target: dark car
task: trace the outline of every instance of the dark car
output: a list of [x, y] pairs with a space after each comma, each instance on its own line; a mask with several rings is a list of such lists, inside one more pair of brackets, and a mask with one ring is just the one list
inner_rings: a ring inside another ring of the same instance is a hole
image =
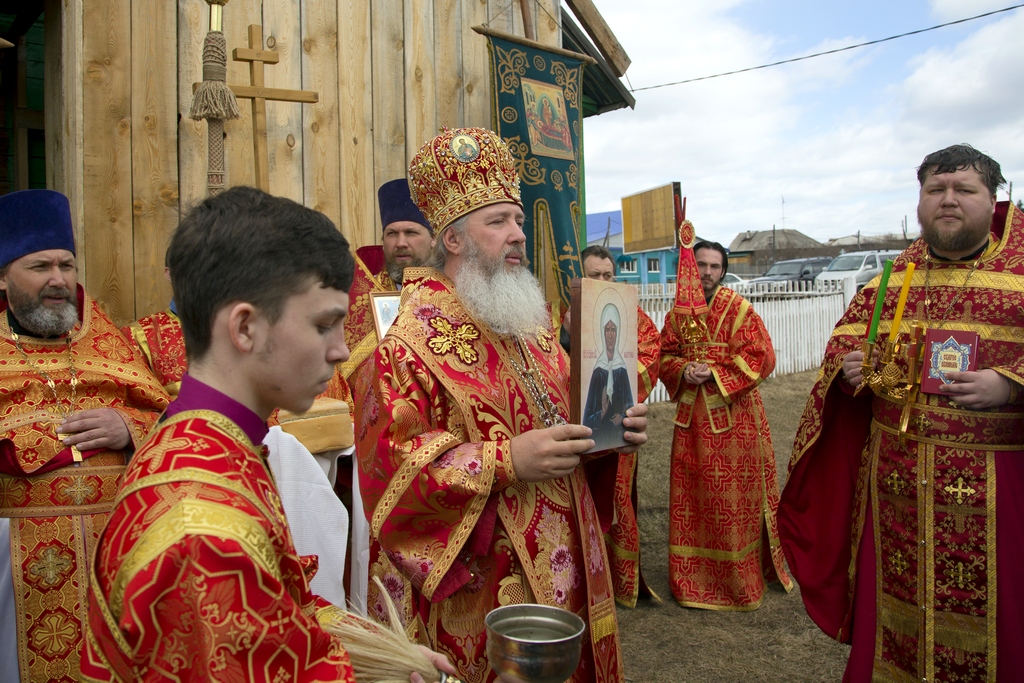
[[763, 276], [749, 280], [753, 284], [775, 282], [798, 281], [811, 281], [831, 263], [832, 257], [812, 257], [780, 261], [774, 264]]

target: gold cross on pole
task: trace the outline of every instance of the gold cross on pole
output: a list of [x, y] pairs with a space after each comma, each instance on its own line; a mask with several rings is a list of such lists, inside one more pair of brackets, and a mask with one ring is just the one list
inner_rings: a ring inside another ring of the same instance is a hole
[[[279, 63], [279, 54], [275, 51], [264, 49], [262, 25], [253, 24], [248, 27], [248, 48], [235, 48], [232, 53], [233, 61], [250, 62], [250, 85], [228, 85], [237, 99], [252, 99], [252, 117], [256, 186], [266, 192], [270, 192], [269, 169], [269, 157], [267, 143], [266, 100], [311, 104], [318, 103], [318, 93], [314, 91], [268, 88], [264, 84], [264, 64], [275, 64]], [[194, 91], [199, 87], [197, 82], [193, 87]]]

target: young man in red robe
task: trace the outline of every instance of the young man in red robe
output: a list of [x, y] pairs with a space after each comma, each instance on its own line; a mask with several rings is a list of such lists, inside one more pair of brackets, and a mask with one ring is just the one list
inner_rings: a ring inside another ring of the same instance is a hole
[[83, 600], [92, 549], [106, 519], [130, 454], [138, 447], [167, 404], [168, 396], [109, 318], [77, 282], [76, 249], [68, 199], [51, 190], [27, 190], [0, 196], [0, 681], [77, 681], [85, 611]]
[[[396, 568], [413, 583], [418, 634], [453, 662], [466, 683], [495, 680], [486, 658], [484, 620], [489, 611], [504, 604], [536, 602], [574, 611], [588, 624], [579, 667], [571, 679], [574, 683], [623, 681], [613, 592], [602, 534], [579, 455], [593, 446], [588, 427], [567, 424], [569, 383], [568, 360], [551, 331], [548, 310], [537, 280], [525, 267], [523, 214], [514, 159], [502, 139], [486, 129], [449, 129], [423, 146], [410, 165], [411, 194], [434, 228], [436, 269], [406, 270], [401, 313], [374, 354], [378, 379], [366, 403], [367, 432], [359, 442], [361, 487], [373, 533]], [[632, 407], [624, 420], [632, 450], [646, 441], [646, 405]], [[388, 589], [402, 585], [384, 575]]]
[[[784, 549], [810, 616], [829, 636], [853, 645], [844, 681], [1017, 681], [1024, 666], [1024, 470], [1024, 430], [1020, 390], [1024, 377], [1024, 307], [1024, 215], [1010, 202], [996, 202], [996, 189], [1004, 182], [998, 162], [967, 145], [956, 145], [927, 155], [918, 169], [920, 237], [895, 260], [880, 315], [877, 340], [887, 339], [908, 264], [915, 264], [900, 328], [904, 343], [914, 323], [932, 330], [977, 332], [976, 370], [948, 373], [939, 393], [922, 393], [916, 383], [907, 391], [908, 361], [905, 343], [886, 372], [897, 381], [863, 386], [862, 347], [880, 285], [877, 277], [856, 296], [834, 330], [799, 427], [778, 516]], [[928, 372], [930, 349], [918, 374]]]
[[311, 594], [308, 580], [316, 568], [315, 557], [297, 555], [261, 443], [267, 431], [266, 420], [277, 407], [303, 413], [328, 386], [336, 364], [348, 357], [343, 335], [353, 263], [346, 241], [324, 215], [252, 188], [235, 188], [200, 203], [178, 226], [168, 252], [189, 360], [179, 393], [144, 446], [133, 456], [106, 528], [99, 540], [89, 590], [89, 625], [82, 662], [83, 681], [176, 680], [303, 681], [354, 681], [345, 646], [320, 625], [346, 616], [342, 610]]
[[[680, 605], [714, 610], [749, 611], [761, 605], [769, 581], [779, 580], [787, 590], [793, 585], [784, 568], [775, 516], [779, 498], [776, 464], [768, 423], [758, 387], [774, 370], [775, 357], [769, 333], [749, 302], [732, 290], [719, 285], [729, 266], [725, 249], [718, 243], [701, 242], [693, 247], [693, 255], [681, 253], [676, 306], [668, 315], [662, 332], [661, 377], [673, 400], [678, 401], [673, 442], [669, 518], [669, 568], [672, 593]], [[689, 297], [707, 311], [696, 316], [678, 305]], [[684, 272], [695, 263], [699, 283]]]

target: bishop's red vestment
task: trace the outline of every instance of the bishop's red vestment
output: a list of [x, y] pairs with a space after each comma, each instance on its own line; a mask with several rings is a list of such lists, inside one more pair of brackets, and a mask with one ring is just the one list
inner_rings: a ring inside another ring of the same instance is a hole
[[[536, 483], [518, 482], [510, 457], [511, 437], [546, 426], [536, 399], [513, 363], [529, 368], [563, 415], [567, 415], [568, 361], [555, 339], [548, 333], [519, 344], [512, 337], [500, 337], [472, 317], [459, 300], [452, 282], [438, 271], [407, 268], [400, 315], [376, 351], [377, 382], [364, 407], [366, 429], [360, 444], [360, 483], [373, 533], [394, 565], [412, 584], [420, 631], [432, 647], [448, 656], [466, 683], [494, 681], [485, 653], [484, 616], [499, 605], [536, 602], [577, 612], [588, 625], [580, 665], [572, 679], [573, 683], [623, 681], [613, 592], [601, 530], [582, 466], [565, 478]], [[402, 586], [393, 576], [383, 575], [388, 591]]]
[[[719, 610], [751, 610], [759, 607], [766, 590], [766, 580], [780, 580], [788, 590], [791, 586], [779, 544], [775, 515], [779, 497], [775, 456], [758, 386], [774, 369], [775, 355], [767, 330], [749, 302], [729, 288], [718, 287], [708, 304], [706, 335], [699, 339], [686, 337], [687, 317], [670, 311], [661, 333], [661, 378], [678, 407], [672, 453], [669, 522], [669, 557], [670, 585], [676, 600], [685, 606]], [[684, 380], [684, 369], [689, 362], [708, 363], [712, 378], [698, 386]]]

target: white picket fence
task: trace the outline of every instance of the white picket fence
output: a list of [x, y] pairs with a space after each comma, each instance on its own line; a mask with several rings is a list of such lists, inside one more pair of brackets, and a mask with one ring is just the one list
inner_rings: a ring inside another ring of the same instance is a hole
[[[732, 287], [750, 302], [767, 327], [776, 355], [775, 374], [781, 375], [794, 373], [818, 367], [824, 354], [825, 347], [832, 330], [845, 311], [856, 290], [854, 280], [850, 279], [835, 283], [795, 282], [751, 284], [745, 282]], [[640, 306], [660, 330], [674, 303], [675, 285], [654, 285], [638, 286]], [[668, 392], [660, 380], [646, 402], [653, 403], [669, 400]]]

